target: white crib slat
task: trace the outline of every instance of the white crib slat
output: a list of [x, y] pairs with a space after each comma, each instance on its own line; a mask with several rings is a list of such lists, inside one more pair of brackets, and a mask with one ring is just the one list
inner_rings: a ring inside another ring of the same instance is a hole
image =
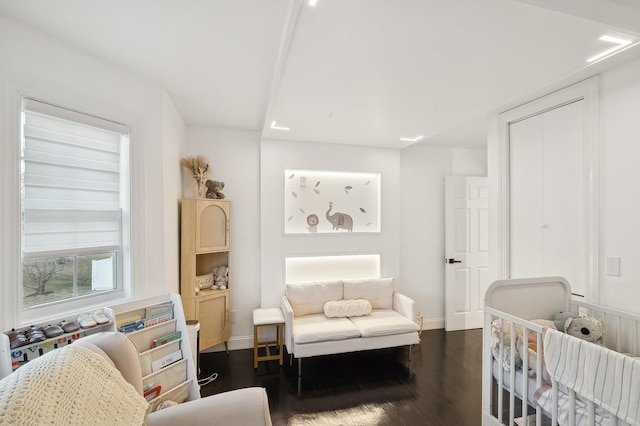
[[494, 387], [493, 368], [493, 358], [491, 342], [491, 334], [490, 332], [493, 319], [494, 321], [494, 316], [487, 312], [485, 312], [484, 319], [483, 342], [483, 386], [482, 399], [483, 409], [483, 413], [493, 413], [494, 408], [493, 403]]
[[615, 350], [617, 351], [621, 351], [622, 349], [621, 334], [621, 320], [620, 316], [615, 318], [616, 330], [616, 336], [615, 343], [616, 341]]
[[588, 425], [594, 425], [595, 423], [595, 406], [593, 402], [591, 401], [587, 401], [588, 405], [587, 404], [588, 412]]
[[503, 381], [504, 373], [503, 365], [504, 343], [504, 321], [501, 317], [499, 320], [500, 331], [499, 352], [500, 355], [498, 365], [498, 417], [500, 424], [503, 424], [503, 403], [504, 391], [503, 393], [504, 385]]
[[513, 425], [515, 418], [515, 376], [516, 378], [515, 369], [515, 344], [516, 336], [515, 329], [515, 325], [512, 322], [510, 332], [510, 374], [510, 388], [509, 401], [509, 425]]
[[634, 356], [638, 356], [639, 351], [638, 350], [638, 322], [633, 321], [631, 328], [632, 329], [631, 342], [630, 347]]
[[554, 379], [552, 379], [552, 425], [554, 426], [558, 425], [558, 402], [559, 394], [558, 396], [559, 387], [558, 382]]
[[576, 426], [576, 408], [575, 393], [573, 390], [569, 390], [569, 420], [568, 424], [572, 426]]
[[523, 327], [522, 340], [522, 360], [523, 364], [522, 369], [522, 383], [521, 396], [522, 394], [521, 403], [521, 407], [522, 417], [526, 419], [528, 411], [528, 393], [529, 383], [528, 383], [530, 379], [528, 373], [529, 362], [528, 357], [528, 333], [529, 331], [527, 327]]
[[[542, 385], [542, 354], [543, 350], [539, 350], [543, 347], [542, 338], [542, 333], [536, 333], [536, 347], [538, 348], [537, 352], [536, 361], [536, 372], [537, 370], [536, 379], [536, 389], [539, 389]], [[542, 425], [542, 409], [536, 404], [535, 411], [536, 409], [536, 425]]]

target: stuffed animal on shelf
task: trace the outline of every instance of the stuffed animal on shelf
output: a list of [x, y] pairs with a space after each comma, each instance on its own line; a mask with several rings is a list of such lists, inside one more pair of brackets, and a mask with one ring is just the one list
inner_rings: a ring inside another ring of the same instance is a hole
[[604, 328], [601, 322], [596, 319], [591, 317], [581, 316], [567, 312], [561, 312], [556, 315], [554, 321], [557, 329], [575, 337], [579, 338], [586, 341], [601, 344]]
[[224, 199], [225, 197], [224, 193], [220, 192], [224, 189], [225, 184], [224, 182], [211, 180], [207, 180], [205, 184], [207, 189], [206, 194], [206, 198], [213, 199]]
[[212, 288], [219, 289], [223, 290], [227, 288], [228, 284], [228, 276], [229, 268], [225, 264], [221, 266], [215, 266], [212, 270], [214, 277], [214, 284]]

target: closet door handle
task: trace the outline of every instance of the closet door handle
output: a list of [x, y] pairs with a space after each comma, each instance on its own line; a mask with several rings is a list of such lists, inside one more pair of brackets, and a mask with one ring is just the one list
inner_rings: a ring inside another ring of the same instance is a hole
[[447, 258], [449, 259], [445, 259], [445, 263], [451, 264], [458, 263], [462, 263], [462, 261], [461, 260], [457, 260], [452, 258]]

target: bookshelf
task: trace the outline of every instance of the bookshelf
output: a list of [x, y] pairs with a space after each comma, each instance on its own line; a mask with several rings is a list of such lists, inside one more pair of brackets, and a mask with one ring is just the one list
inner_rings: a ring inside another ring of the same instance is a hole
[[196, 367], [194, 364], [188, 337], [188, 332], [180, 295], [171, 293], [120, 305], [113, 307], [116, 328], [127, 335], [137, 348], [142, 372], [143, 389], [153, 411], [162, 401], [171, 400], [179, 403], [200, 398], [199, 387], [197, 381]]
[[180, 290], [186, 319], [200, 321], [200, 348], [205, 349], [224, 342], [227, 353], [228, 349], [230, 315], [230, 292], [228, 288], [224, 289], [211, 288], [212, 278], [207, 279], [214, 267], [229, 266], [230, 242], [230, 202], [225, 200], [186, 198], [181, 200], [181, 277]]

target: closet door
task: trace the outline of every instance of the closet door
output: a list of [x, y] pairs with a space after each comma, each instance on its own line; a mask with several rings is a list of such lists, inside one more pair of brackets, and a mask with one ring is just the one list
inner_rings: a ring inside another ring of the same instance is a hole
[[583, 101], [579, 101], [542, 113], [510, 125], [510, 274], [512, 278], [522, 277], [559, 275], [568, 279], [574, 293], [584, 294], [585, 284], [586, 246], [586, 215], [584, 197], [585, 191], [583, 125]]
[[511, 124], [510, 130], [510, 278], [516, 278], [542, 276], [544, 269], [543, 232], [540, 226], [544, 217], [543, 208], [543, 187], [541, 183], [543, 179], [542, 156], [542, 114]]

